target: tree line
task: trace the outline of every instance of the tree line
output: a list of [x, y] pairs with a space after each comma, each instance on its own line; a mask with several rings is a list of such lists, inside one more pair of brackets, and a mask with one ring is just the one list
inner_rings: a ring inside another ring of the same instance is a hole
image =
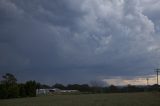
[[101, 85], [96, 82], [92, 82], [92, 85], [84, 84], [69, 84], [65, 86], [62, 84], [57, 83], [52, 86], [47, 85], [45, 84], [41, 84], [35, 81], [27, 81], [24, 83], [17, 83], [17, 79], [16, 78], [13, 74], [9, 73], [6, 73], [3, 77], [2, 75], [2, 80], [0, 82], [0, 99], [16, 98], [25, 97], [35, 97], [36, 95], [36, 89], [47, 89], [58, 88], [62, 90], [78, 90], [82, 93], [113, 93], [130, 92], [138, 92], [151, 91], [160, 90], [158, 85], [146, 86], [139, 86], [129, 85], [120, 87], [120, 86], [111, 85], [106, 87], [102, 87]]
[[32, 97], [36, 96], [36, 90], [38, 86], [38, 85], [39, 84], [34, 81], [28, 81], [25, 83], [19, 83], [18, 85], [16, 77], [13, 74], [7, 73], [3, 76], [1, 77], [3, 78], [0, 82], [0, 98], [3, 99], [13, 98], [24, 97]]

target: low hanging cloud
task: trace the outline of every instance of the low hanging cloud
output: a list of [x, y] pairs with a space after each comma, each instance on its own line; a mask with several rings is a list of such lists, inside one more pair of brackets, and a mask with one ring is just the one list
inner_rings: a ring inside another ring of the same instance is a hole
[[[153, 69], [159, 66], [160, 64], [159, 60], [160, 56], [159, 36], [160, 30], [159, 22], [160, 22], [158, 14], [160, 10], [159, 6], [160, 2], [156, 0], [89, 0], [33, 0], [0, 0], [0, 69], [0, 73], [10, 72], [14, 73], [22, 80], [34, 79], [39, 81], [48, 83], [57, 82], [67, 83], [72, 82], [85, 82], [96, 79], [102, 80], [108, 78], [111, 76], [118, 76], [122, 77], [131, 76], [137, 76], [153, 74]], [[34, 72], [37, 75], [33, 75]]]

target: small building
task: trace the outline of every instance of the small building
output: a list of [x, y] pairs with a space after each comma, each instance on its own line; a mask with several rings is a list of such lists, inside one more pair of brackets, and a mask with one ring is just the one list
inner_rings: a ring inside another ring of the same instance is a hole
[[60, 92], [61, 90], [57, 88], [53, 88], [55, 89], [36, 89], [36, 95], [44, 95], [52, 93]]
[[76, 93], [80, 91], [77, 90], [61, 90], [61, 93]]
[[36, 95], [44, 95], [57, 93], [61, 94], [62, 93], [76, 93], [80, 91], [76, 90], [61, 90], [57, 88], [52, 88], [54, 89], [36, 89]]

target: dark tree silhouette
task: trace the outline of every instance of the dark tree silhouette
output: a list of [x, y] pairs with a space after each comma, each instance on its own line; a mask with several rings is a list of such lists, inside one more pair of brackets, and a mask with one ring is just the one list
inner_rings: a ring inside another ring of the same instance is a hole
[[20, 97], [26, 97], [27, 96], [25, 86], [25, 84], [19, 84], [19, 93]]
[[36, 96], [36, 89], [37, 85], [35, 81], [27, 81], [25, 85], [26, 93], [26, 95], [32, 97]]
[[0, 90], [0, 94], [1, 98], [14, 98], [19, 96], [19, 88], [17, 82], [16, 84], [17, 80], [16, 78], [13, 74], [7, 73], [3, 76], [2, 75], [3, 80], [1, 81]]
[[113, 92], [118, 92], [118, 88], [116, 86], [112, 85], [110, 85], [109, 88], [109, 92], [115, 93]]
[[2, 75], [3, 80], [0, 82], [3, 84], [7, 84], [8, 85], [12, 84], [16, 84], [17, 80], [14, 75], [10, 73], [6, 73], [3, 77]]
[[51, 87], [56, 88], [63, 90], [67, 88], [62, 84], [57, 83]]

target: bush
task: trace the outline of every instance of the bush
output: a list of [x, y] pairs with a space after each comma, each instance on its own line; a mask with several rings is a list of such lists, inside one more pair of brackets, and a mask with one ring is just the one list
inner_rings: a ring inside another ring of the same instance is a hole
[[0, 84], [0, 99], [4, 99], [8, 98], [8, 93], [7, 89], [5, 85]]
[[8, 98], [15, 98], [19, 97], [19, 88], [17, 84], [13, 84], [15, 85], [10, 85], [8, 88]]

